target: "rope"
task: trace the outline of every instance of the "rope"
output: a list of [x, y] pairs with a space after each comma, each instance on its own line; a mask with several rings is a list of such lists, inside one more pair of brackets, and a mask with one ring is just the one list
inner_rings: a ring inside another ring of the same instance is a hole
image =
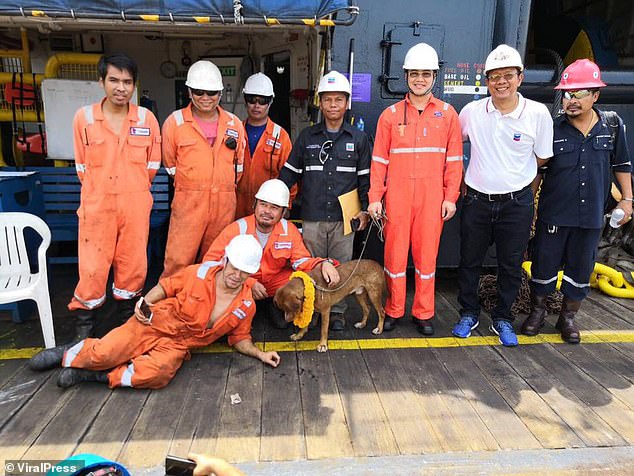
[[372, 217], [368, 228], [366, 232], [366, 236], [364, 240], [362, 249], [353, 270], [345, 281], [335, 288], [324, 288], [315, 283], [314, 284], [316, 289], [323, 293], [326, 292], [328, 293], [335, 292], [345, 287], [356, 271], [362, 258], [366, 248], [372, 227], [375, 226], [377, 227], [380, 241], [383, 241], [383, 229], [384, 225], [381, 219], [382, 218], [388, 219], [384, 214], [380, 217]]
[[[494, 309], [497, 304], [497, 278], [493, 275], [483, 275], [480, 280], [478, 292], [481, 304], [484, 310], [489, 313]], [[531, 304], [530, 293], [531, 295], [528, 277], [526, 273], [522, 270], [522, 282], [516, 299], [512, 306], [511, 311], [514, 317], [521, 313], [527, 314], [530, 313]], [[550, 313], [559, 313], [561, 309], [563, 298], [563, 293], [556, 291], [547, 297], [546, 306]]]

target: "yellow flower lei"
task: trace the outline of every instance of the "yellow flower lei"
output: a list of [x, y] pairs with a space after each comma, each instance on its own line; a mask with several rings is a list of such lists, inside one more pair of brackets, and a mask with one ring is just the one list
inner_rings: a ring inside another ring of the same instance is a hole
[[305, 328], [310, 324], [314, 310], [315, 290], [314, 283], [307, 273], [300, 271], [296, 271], [291, 274], [289, 281], [295, 278], [300, 278], [304, 284], [304, 300], [302, 309], [295, 317], [293, 323], [300, 328]]

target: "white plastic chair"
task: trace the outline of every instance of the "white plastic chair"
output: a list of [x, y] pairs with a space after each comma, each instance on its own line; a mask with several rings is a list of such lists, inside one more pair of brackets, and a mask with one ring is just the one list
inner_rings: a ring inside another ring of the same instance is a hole
[[[55, 339], [47, 276], [46, 252], [50, 244], [51, 234], [47, 224], [37, 216], [28, 213], [14, 212], [2, 212], [0, 216], [0, 304], [10, 303], [26, 299], [36, 300], [46, 349], [55, 347]], [[38, 249], [38, 273], [31, 274], [24, 236], [24, 228], [32, 228], [40, 234], [43, 240]]]

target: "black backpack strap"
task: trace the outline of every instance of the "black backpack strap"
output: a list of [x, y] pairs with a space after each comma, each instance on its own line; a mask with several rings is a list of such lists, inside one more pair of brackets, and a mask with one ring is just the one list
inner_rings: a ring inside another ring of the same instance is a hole
[[612, 143], [614, 146], [614, 150], [616, 150], [616, 144], [619, 138], [620, 127], [619, 118], [618, 114], [613, 111], [603, 111], [603, 115], [607, 124], [610, 128], [610, 133], [612, 137]]

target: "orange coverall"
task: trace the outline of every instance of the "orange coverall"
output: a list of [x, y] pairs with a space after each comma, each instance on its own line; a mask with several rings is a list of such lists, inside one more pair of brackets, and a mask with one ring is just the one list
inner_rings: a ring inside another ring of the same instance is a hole
[[[297, 270], [302, 271], [309, 271], [326, 259], [322, 258], [313, 258], [307, 249], [299, 232], [294, 224], [282, 219], [273, 229], [263, 250], [260, 268], [256, 273], [251, 276], [265, 287], [268, 295], [272, 297], [278, 289], [287, 283], [292, 272]], [[255, 216], [251, 215], [233, 222], [221, 232], [205, 255], [204, 261], [221, 259], [225, 253], [225, 248], [234, 237], [241, 234], [250, 234], [257, 238]]]
[[442, 227], [441, 206], [443, 201], [456, 202], [459, 196], [462, 177], [462, 141], [458, 115], [452, 106], [432, 97], [421, 115], [407, 98], [383, 111], [378, 121], [370, 175], [371, 183], [369, 194], [369, 203], [377, 202], [384, 198], [387, 220], [385, 228], [384, 268], [390, 294], [386, 302], [385, 313], [397, 319], [405, 314], [406, 282], [406, 270], [410, 243], [416, 275], [412, 317], [423, 320], [432, 318], [434, 314], [434, 295], [436, 260]]
[[[202, 256], [222, 229], [233, 221], [236, 208], [236, 186], [243, 172], [243, 162], [246, 138], [242, 123], [236, 116], [218, 107], [218, 134], [213, 147], [210, 146], [203, 132], [193, 117], [190, 103], [186, 108], [174, 112], [168, 117], [163, 126], [163, 164], [170, 175], [174, 177], [175, 192], [171, 208], [171, 214], [165, 258], [163, 277], [169, 276], [188, 265], [201, 261]], [[236, 147], [232, 150], [225, 142], [235, 140]]]
[[[280, 170], [288, 158], [292, 148], [292, 144], [288, 133], [280, 126], [268, 119], [266, 127], [256, 147], [254, 154], [251, 158], [249, 147], [245, 147], [244, 173], [238, 185], [237, 194], [237, 207], [235, 219], [247, 216], [253, 213], [253, 207], [256, 193], [264, 181], [278, 177]], [[291, 190], [290, 202], [291, 204], [297, 192], [297, 186], [293, 186]]]
[[127, 117], [118, 133], [114, 132], [106, 121], [102, 109], [102, 102], [80, 108], [76, 113], [73, 122], [75, 164], [81, 187], [80, 207], [77, 212], [79, 220], [78, 253], [79, 263], [79, 280], [72, 299], [68, 306], [69, 310], [94, 309], [102, 305], [106, 298], [105, 293], [110, 267], [114, 267], [113, 297], [119, 300], [132, 299], [142, 291], [147, 274], [147, 245], [150, 215], [153, 201], [150, 191], [151, 183], [160, 166], [160, 130], [157, 120], [149, 110], [130, 103]]
[[142, 388], [161, 388], [168, 384], [184, 361], [189, 358], [189, 349], [206, 346], [226, 335], [231, 346], [243, 340], [250, 339], [251, 324], [255, 311], [251, 289], [254, 281], [251, 277], [246, 280], [241, 290], [221, 316], [209, 327], [209, 320], [215, 304], [216, 277], [223, 265], [219, 262], [208, 262], [190, 266], [168, 278], [161, 279], [160, 283], [168, 297], [156, 303], [152, 308], [152, 320], [150, 325], [142, 324], [133, 316], [123, 325], [114, 329], [101, 339], [87, 338], [66, 351], [62, 362], [62, 366], [95, 370], [108, 370], [109, 387], [124, 386]]

